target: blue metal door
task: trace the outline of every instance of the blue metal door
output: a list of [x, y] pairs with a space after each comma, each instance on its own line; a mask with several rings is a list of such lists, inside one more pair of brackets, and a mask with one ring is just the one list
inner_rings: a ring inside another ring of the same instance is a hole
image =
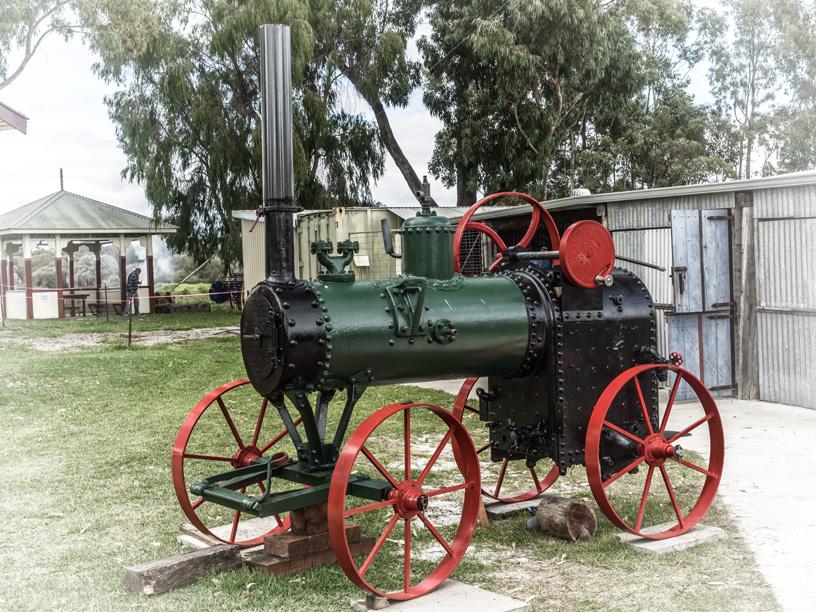
[[[732, 217], [727, 209], [714, 210], [672, 210], [672, 233], [674, 310], [668, 318], [669, 332], [669, 351], [677, 351], [683, 354], [685, 360], [684, 367], [698, 376], [715, 395], [734, 395], [734, 355], [733, 332], [734, 306], [731, 273], [731, 227]], [[693, 393], [684, 384], [679, 391], [679, 399], [689, 399]]]

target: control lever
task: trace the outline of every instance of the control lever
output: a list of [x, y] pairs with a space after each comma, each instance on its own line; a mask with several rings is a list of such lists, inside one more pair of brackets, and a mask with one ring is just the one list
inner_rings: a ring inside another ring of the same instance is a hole
[[386, 218], [381, 220], [381, 225], [383, 240], [385, 251], [388, 255], [394, 258], [402, 258], [402, 255], [395, 253], [392, 238], [392, 233], [390, 225], [390, 221]]

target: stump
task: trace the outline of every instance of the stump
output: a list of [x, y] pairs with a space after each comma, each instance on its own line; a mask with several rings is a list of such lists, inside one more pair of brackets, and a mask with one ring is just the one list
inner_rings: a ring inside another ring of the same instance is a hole
[[528, 527], [537, 528], [547, 534], [555, 537], [572, 541], [587, 541], [596, 533], [597, 523], [593, 510], [583, 502], [551, 495], [543, 495], [536, 511], [536, 516], [530, 519]]

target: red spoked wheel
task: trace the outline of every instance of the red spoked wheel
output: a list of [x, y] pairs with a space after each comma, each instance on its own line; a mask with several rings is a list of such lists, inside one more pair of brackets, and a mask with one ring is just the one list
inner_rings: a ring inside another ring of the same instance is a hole
[[[281, 429], [279, 424], [267, 422], [268, 400], [259, 397], [245, 379], [220, 386], [204, 396], [185, 418], [173, 446], [171, 463], [174, 489], [181, 508], [192, 524], [202, 533], [223, 542], [248, 547], [260, 545], [266, 535], [283, 532], [289, 528], [289, 516], [276, 516], [269, 519], [259, 519], [219, 505], [207, 502], [189, 493], [189, 485], [209, 476], [249, 465], [257, 459], [279, 453], [294, 453], [285, 428]], [[265, 490], [264, 481], [260, 481], [240, 491], [250, 495], [261, 495]], [[281, 454], [276, 459], [286, 459]]]
[[[390, 599], [407, 600], [430, 593], [452, 573], [462, 558], [472, 538], [477, 519], [480, 483], [478, 459], [467, 431], [449, 412], [434, 404], [391, 404], [370, 416], [353, 432], [341, 453], [331, 480], [328, 507], [329, 537], [340, 567], [351, 581], [363, 589]], [[373, 502], [347, 495], [349, 477], [356, 472], [371, 473], [373, 467], [377, 477], [392, 484], [386, 500]], [[354, 558], [348, 544], [345, 526], [348, 518], [360, 522], [363, 532], [379, 533], [370, 553]], [[394, 439], [401, 428], [402, 445], [398, 458], [394, 457]], [[402, 564], [402, 571], [398, 576], [394, 569]], [[439, 420], [444, 430], [439, 432]]]
[[491, 462], [489, 436], [486, 427], [478, 417], [479, 411], [467, 403], [470, 394], [478, 379], [469, 377], [464, 382], [455, 400], [453, 414], [468, 430], [474, 442], [480, 462], [482, 481], [482, 494], [503, 503], [511, 503], [532, 500], [552, 486], [559, 476], [558, 468], [553, 462], [546, 460], [553, 464], [541, 479], [536, 468], [528, 468], [523, 461], [511, 461], [504, 459], [500, 462]]
[[[536, 234], [542, 218], [549, 237], [550, 249], [555, 250], [559, 249], [560, 239], [557, 227], [550, 213], [542, 203], [528, 194], [517, 192], [500, 192], [488, 196], [480, 200], [471, 206], [461, 219], [454, 234], [454, 264], [456, 272], [461, 272], [462, 268], [461, 255], [461, 245], [465, 230], [475, 230], [485, 234], [493, 240], [500, 252], [506, 250], [506, 245], [492, 228], [481, 223], [471, 221], [472, 216], [484, 205], [498, 199], [508, 197], [515, 197], [524, 201], [532, 206], [531, 220], [527, 230], [516, 246], [523, 247], [528, 247]], [[502, 258], [501, 252], [494, 262], [488, 268], [491, 272], [497, 269], [501, 262]], [[555, 260], [552, 265], [557, 265], [559, 261]]]
[[[585, 462], [590, 488], [599, 507], [614, 525], [626, 531], [648, 539], [663, 539], [679, 535], [691, 529], [702, 519], [714, 500], [722, 474], [724, 458], [724, 441], [722, 423], [714, 400], [702, 381], [686, 370], [669, 364], [648, 364], [630, 368], [613, 380], [598, 399], [589, 422], [586, 441]], [[647, 405], [638, 377], [662, 369], [673, 371], [676, 376], [658, 427], [649, 419]], [[612, 496], [609, 489], [624, 476], [638, 470], [644, 463], [648, 468], [637, 505], [628, 505], [626, 499], [631, 495]], [[699, 434], [705, 424], [707, 431], [707, 441], [708, 465], [704, 467], [684, 458], [685, 452], [678, 442], [693, 432]], [[635, 459], [613, 474], [604, 474], [601, 464], [612, 446], [626, 444], [634, 451]], [[644, 414], [638, 425], [616, 423], [617, 411], [621, 405], [617, 400], [626, 392]], [[678, 391], [683, 382], [695, 392], [699, 405], [687, 405], [673, 411]], [[651, 490], [656, 470], [663, 482], [664, 495], [653, 495]], [[669, 430], [667, 426], [674, 413], [681, 413], [672, 422], [683, 421], [680, 430]], [[656, 524], [671, 523], [667, 528], [655, 529]], [[703, 416], [690, 414], [691, 410], [701, 411]]]

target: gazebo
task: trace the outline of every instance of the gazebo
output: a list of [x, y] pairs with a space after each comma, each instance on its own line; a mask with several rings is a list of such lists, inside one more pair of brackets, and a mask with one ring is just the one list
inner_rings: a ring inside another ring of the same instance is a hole
[[[145, 248], [146, 259], [139, 291], [144, 313], [153, 311], [154, 281], [152, 235], [173, 234], [177, 227], [167, 224], [157, 224], [149, 217], [61, 189], [60, 190], [0, 216], [0, 298], [6, 317], [10, 319], [31, 319], [64, 318], [66, 310], [66, 302], [70, 302], [72, 312], [77, 300], [96, 304], [96, 311], [103, 304], [124, 304], [127, 273], [127, 248], [137, 243]], [[56, 272], [56, 286], [52, 288], [34, 288], [32, 253], [36, 247], [53, 247]], [[112, 244], [119, 248], [119, 286], [109, 290], [101, 284], [101, 249], [105, 244]], [[83, 246], [87, 246], [95, 256], [95, 286], [76, 287], [74, 271], [74, 255]], [[15, 287], [14, 270], [14, 256], [22, 251], [24, 287]], [[64, 285], [62, 266], [64, 252], [67, 256], [68, 264], [67, 286]]]

